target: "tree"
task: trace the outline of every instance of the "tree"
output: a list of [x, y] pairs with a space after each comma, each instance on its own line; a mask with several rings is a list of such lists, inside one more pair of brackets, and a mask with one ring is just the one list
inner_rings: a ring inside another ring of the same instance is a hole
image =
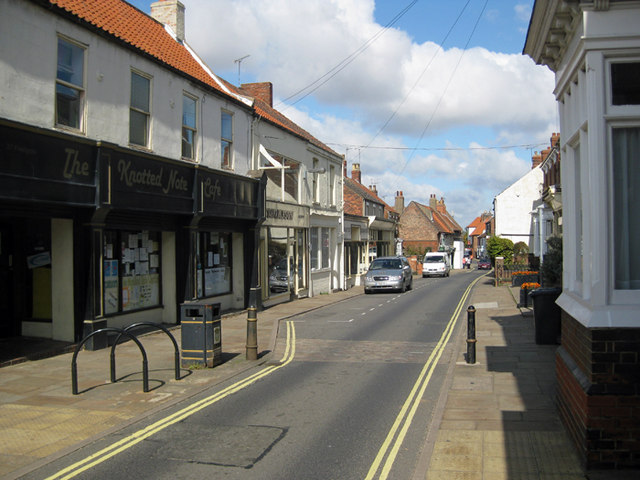
[[562, 241], [561, 237], [554, 236], [547, 239], [547, 253], [544, 254], [541, 266], [541, 275], [543, 285], [547, 287], [562, 286], [563, 258]]
[[487, 251], [494, 265], [495, 265], [495, 257], [504, 257], [504, 265], [510, 265], [513, 261], [514, 244], [511, 240], [492, 235], [487, 242]]
[[528, 245], [524, 242], [520, 241], [515, 244], [513, 252], [515, 263], [519, 264], [526, 263], [528, 254], [529, 253], [529, 249]]

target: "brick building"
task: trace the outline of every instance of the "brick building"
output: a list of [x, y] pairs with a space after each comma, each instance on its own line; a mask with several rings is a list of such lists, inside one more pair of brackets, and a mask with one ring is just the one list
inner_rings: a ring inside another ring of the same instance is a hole
[[[399, 218], [398, 235], [403, 241], [405, 253], [412, 252], [423, 254], [427, 251], [445, 251], [452, 252], [454, 247], [454, 241], [462, 239], [462, 229], [448, 212], [443, 197], [439, 200], [432, 193], [428, 207], [412, 200], [402, 211]], [[404, 204], [404, 198], [402, 192], [396, 192], [396, 204]]]

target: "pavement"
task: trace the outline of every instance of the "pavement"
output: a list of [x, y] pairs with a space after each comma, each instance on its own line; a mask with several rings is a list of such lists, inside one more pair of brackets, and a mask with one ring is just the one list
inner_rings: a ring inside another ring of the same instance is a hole
[[[467, 364], [466, 316], [460, 318], [456, 336], [452, 339], [455, 361], [449, 363], [446, 384], [437, 406], [433, 427], [428, 434], [415, 478], [458, 480], [513, 479], [575, 480], [588, 478], [583, 471], [574, 448], [559, 419], [555, 403], [555, 345], [535, 345], [533, 315], [530, 309], [517, 307], [517, 288], [493, 286], [493, 280], [486, 276], [473, 288], [469, 302], [476, 307], [476, 364]], [[245, 357], [247, 313], [243, 312], [222, 316], [222, 364], [212, 368], [180, 368], [180, 380], [175, 379], [173, 346], [164, 332], [141, 335], [140, 340], [148, 355], [150, 392], [143, 393], [140, 352], [133, 342], [123, 343], [116, 348], [117, 382], [110, 383], [109, 349], [79, 352], [77, 357], [78, 395], [71, 394], [71, 353], [0, 367], [0, 479], [18, 478], [78, 448], [203, 391], [268, 361], [274, 349], [280, 320], [363, 294], [362, 286], [343, 291], [276, 305], [258, 313], [258, 360], [248, 361]], [[180, 326], [170, 329], [180, 347]]]

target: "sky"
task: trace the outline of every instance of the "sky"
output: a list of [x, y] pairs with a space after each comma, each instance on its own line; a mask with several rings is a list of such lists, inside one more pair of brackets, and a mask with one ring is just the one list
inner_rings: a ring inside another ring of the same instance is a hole
[[[431, 194], [444, 199], [448, 210], [463, 229], [484, 211], [492, 212], [492, 199], [530, 170], [532, 154], [549, 146], [551, 134], [559, 131], [553, 73], [546, 67], [537, 65], [522, 53], [534, 0], [181, 0], [186, 9], [185, 40], [216, 74], [234, 84], [269, 81], [273, 83], [274, 107], [335, 151], [346, 155], [349, 176], [354, 162], [360, 164], [363, 185], [375, 185], [379, 195], [393, 208], [397, 190], [403, 192], [406, 206], [411, 200], [428, 205]], [[145, 13], [150, 13], [151, 0], [129, 1]]]

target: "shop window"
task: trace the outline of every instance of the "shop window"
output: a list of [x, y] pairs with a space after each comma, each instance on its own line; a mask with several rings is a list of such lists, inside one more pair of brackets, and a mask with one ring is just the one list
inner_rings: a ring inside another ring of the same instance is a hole
[[233, 149], [232, 151], [233, 141], [233, 129], [232, 116], [230, 113], [223, 111], [221, 115], [221, 164], [222, 168], [232, 169], [233, 165], [232, 163], [233, 159], [232, 157]]
[[135, 72], [131, 72], [130, 120], [130, 128], [129, 143], [149, 148], [150, 105], [150, 97], [151, 82], [150, 78]]
[[329, 268], [330, 264], [329, 259], [330, 261], [330, 237], [328, 228], [321, 228], [321, 237], [322, 243], [321, 247], [322, 263], [321, 261], [322, 268]]
[[84, 82], [84, 63], [85, 49], [79, 45], [58, 37], [58, 50], [56, 84], [56, 125], [72, 128], [78, 130], [83, 130], [84, 102], [85, 95]]
[[50, 223], [45, 221], [27, 220], [25, 225], [27, 234], [24, 240], [26, 253], [26, 260], [28, 269], [26, 278], [27, 302], [27, 315], [32, 321], [47, 322], [52, 321], [52, 290], [51, 280], [52, 276], [51, 261], [51, 234]]
[[183, 96], [182, 134], [182, 157], [186, 159], [193, 160], [195, 159], [196, 134], [197, 133], [196, 124], [196, 112], [197, 100], [189, 95], [185, 94]]
[[197, 297], [201, 298], [230, 293], [232, 282], [232, 269], [231, 246], [232, 236], [230, 233], [208, 232], [199, 232], [197, 239]]
[[310, 252], [311, 268], [312, 270], [316, 270], [320, 268], [319, 259], [320, 259], [319, 250], [319, 227], [312, 227], [310, 230], [310, 237], [311, 248]]
[[325, 227], [311, 227], [311, 250], [310, 254], [311, 258], [311, 266], [312, 270], [324, 269], [330, 267], [330, 229]]
[[106, 231], [104, 235], [104, 256], [103, 273], [104, 295], [104, 315], [114, 314], [147, 308], [161, 306], [160, 232], [143, 231]]

